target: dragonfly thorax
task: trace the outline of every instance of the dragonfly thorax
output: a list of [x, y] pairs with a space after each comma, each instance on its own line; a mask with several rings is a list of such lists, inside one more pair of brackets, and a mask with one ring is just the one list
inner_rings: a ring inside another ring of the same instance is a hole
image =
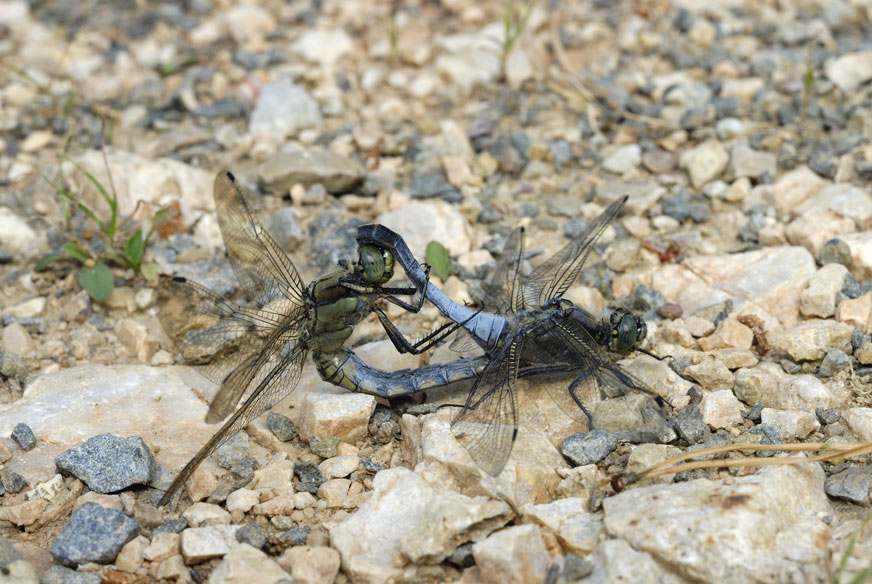
[[610, 342], [610, 349], [621, 354], [627, 352], [642, 343], [647, 334], [647, 326], [644, 320], [635, 316], [628, 310], [619, 308], [615, 310], [609, 315]]

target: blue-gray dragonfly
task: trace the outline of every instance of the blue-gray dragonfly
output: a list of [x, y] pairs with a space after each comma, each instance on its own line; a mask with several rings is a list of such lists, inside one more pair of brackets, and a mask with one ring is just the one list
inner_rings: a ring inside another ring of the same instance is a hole
[[[624, 309], [612, 311], [605, 322], [562, 296], [576, 279], [596, 241], [628, 198], [624, 197], [613, 202], [578, 236], [526, 276], [522, 275], [525, 233], [521, 228], [511, 233], [495, 270], [484, 288], [490, 299], [484, 310], [476, 311], [452, 300], [434, 285], [428, 285], [427, 275], [398, 234], [381, 225], [363, 225], [358, 230], [358, 244], [375, 245], [390, 252], [407, 273], [410, 279], [443, 314], [460, 325], [486, 353], [487, 363], [472, 387], [465, 404], [452, 423], [452, 432], [481, 468], [493, 475], [499, 474], [505, 465], [517, 434], [518, 418], [515, 387], [518, 376], [574, 371], [578, 374], [568, 387], [568, 393], [590, 422], [591, 416], [578, 391], [594, 379], [599, 390], [611, 397], [637, 391], [651, 395], [662, 410], [665, 404], [662, 399], [643, 382], [617, 366], [609, 352], [625, 353], [639, 346], [647, 332], [645, 322]], [[558, 404], [566, 401], [551, 391]]]

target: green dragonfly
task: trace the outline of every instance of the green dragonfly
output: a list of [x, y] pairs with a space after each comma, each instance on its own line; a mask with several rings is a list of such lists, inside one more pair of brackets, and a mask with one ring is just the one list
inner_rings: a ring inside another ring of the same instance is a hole
[[[373, 245], [361, 246], [357, 263], [341, 262], [338, 270], [305, 286], [294, 265], [254, 217], [232, 173], [221, 170], [214, 181], [214, 196], [219, 224], [233, 271], [249, 303], [245, 305], [235, 303], [181, 276], [163, 280], [158, 287], [158, 319], [186, 362], [197, 366], [200, 373], [220, 386], [206, 416], [207, 424], [227, 420], [177, 476], [160, 501], [161, 506], [172, 502], [198, 465], [231, 436], [250, 422], [292, 392], [298, 383], [307, 353], [311, 353], [321, 378], [350, 391], [367, 393], [386, 398], [405, 395], [475, 377], [484, 365], [484, 361], [465, 361], [387, 372], [368, 366], [344, 345], [355, 325], [371, 312], [375, 313], [398, 352], [418, 354], [432, 347], [458, 326], [450, 322], [414, 344], [407, 340], [378, 305], [382, 299], [417, 313], [425, 300], [417, 287], [384, 287], [393, 275], [394, 261], [391, 252]], [[423, 290], [427, 289], [428, 276], [424, 270]], [[397, 296], [413, 296], [408, 303]]]

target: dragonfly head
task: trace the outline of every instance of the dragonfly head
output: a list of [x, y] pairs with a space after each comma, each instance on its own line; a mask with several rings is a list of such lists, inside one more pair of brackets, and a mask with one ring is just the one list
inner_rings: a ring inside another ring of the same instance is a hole
[[358, 267], [359, 274], [370, 283], [379, 284], [385, 283], [392, 278], [394, 267], [394, 259], [392, 254], [387, 250], [378, 247], [374, 245], [365, 245], [360, 248]]
[[611, 349], [616, 352], [621, 353], [625, 353], [631, 350], [642, 342], [646, 336], [647, 332], [647, 327], [645, 322], [642, 318], [634, 316], [632, 313], [624, 309], [617, 309], [611, 313], [609, 320], [609, 325], [611, 332]]

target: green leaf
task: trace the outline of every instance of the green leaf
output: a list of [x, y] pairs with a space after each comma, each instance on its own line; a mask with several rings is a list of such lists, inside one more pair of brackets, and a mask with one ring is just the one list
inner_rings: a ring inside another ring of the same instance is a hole
[[92, 268], [84, 267], [80, 270], [79, 277], [79, 281], [81, 285], [89, 294], [94, 300], [102, 300], [108, 297], [112, 291], [114, 286], [112, 273], [108, 267], [102, 263], [97, 263]]
[[141, 230], [137, 229], [126, 242], [124, 253], [126, 258], [130, 264], [135, 270], [139, 269], [144, 250], [144, 240]]
[[91, 256], [89, 251], [76, 244], [72, 243], [68, 243], [63, 245], [63, 250], [65, 251], [76, 259], [83, 263], [88, 260]]
[[172, 63], [167, 63], [158, 65], [157, 69], [160, 74], [166, 76], [172, 75], [180, 72], [181, 68], [179, 64], [170, 62]]
[[156, 229], [161, 225], [166, 222], [169, 218], [169, 208], [160, 208], [155, 214], [153, 218], [151, 227], [152, 231]]
[[96, 178], [77, 162], [70, 159], [70, 161], [79, 171], [83, 173], [86, 177], [95, 187], [110, 207], [110, 221], [108, 225], [98, 220], [93, 214], [89, 214], [100, 226], [102, 231], [112, 240], [114, 240], [118, 214], [117, 211], [117, 196], [114, 190], [111, 197], [104, 187]]
[[149, 281], [155, 281], [158, 277], [158, 267], [155, 263], [151, 262], [145, 262], [140, 267], [140, 272], [145, 279]]
[[56, 253], [51, 252], [53, 253], [48, 253], [41, 257], [36, 264], [34, 269], [38, 272], [44, 271], [51, 264], [57, 261], [64, 259], [64, 255]]
[[427, 263], [430, 264], [432, 271], [443, 280], [447, 279], [450, 273], [450, 262], [446, 248], [437, 241], [432, 241], [428, 243], [425, 254]]
[[810, 88], [814, 80], [814, 68], [809, 67], [806, 72], [804, 79], [804, 85], [806, 89]]

